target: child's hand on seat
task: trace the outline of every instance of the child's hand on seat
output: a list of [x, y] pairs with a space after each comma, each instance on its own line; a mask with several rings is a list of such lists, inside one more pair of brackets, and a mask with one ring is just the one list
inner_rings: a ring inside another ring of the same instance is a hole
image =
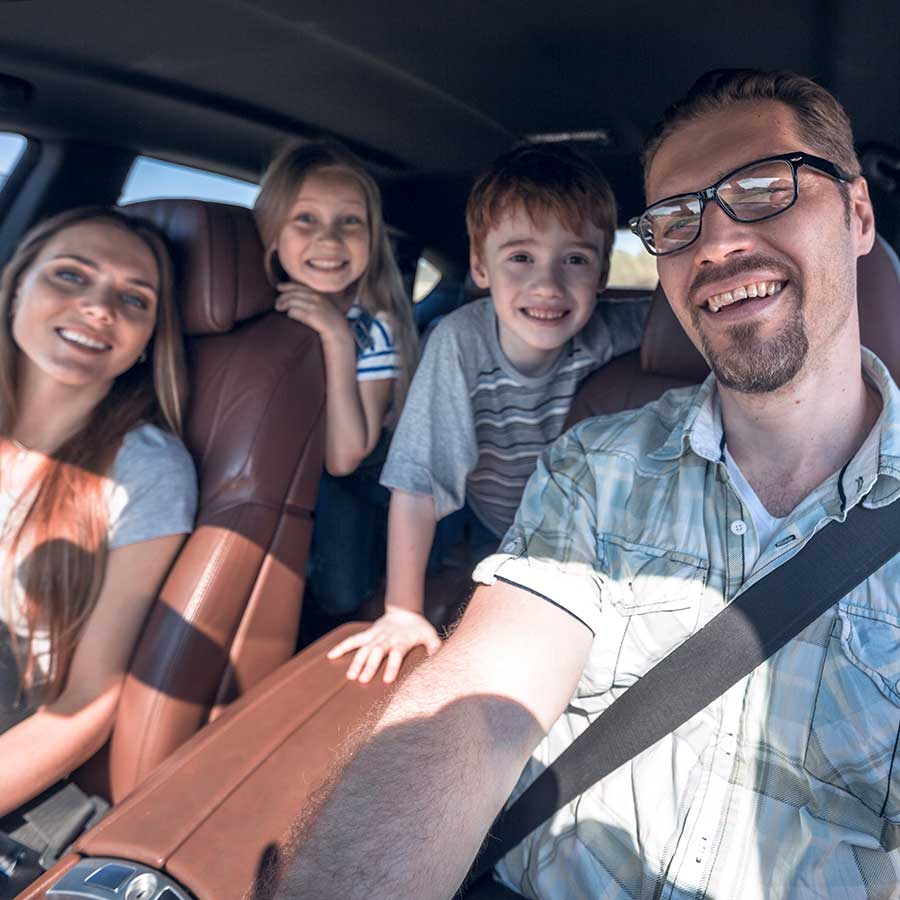
[[294, 282], [285, 282], [278, 285], [279, 296], [275, 304], [275, 309], [304, 324], [316, 331], [324, 339], [343, 339], [352, 343], [352, 335], [348, 327], [345, 315], [328, 297], [302, 284]]
[[357, 651], [346, 673], [348, 679], [366, 683], [372, 680], [382, 661], [387, 658], [383, 679], [385, 683], [392, 683], [396, 678], [403, 660], [409, 651], [421, 643], [430, 657], [441, 648], [442, 642], [432, 625], [420, 614], [410, 610], [388, 604], [384, 614], [365, 631], [352, 635], [333, 648], [328, 654], [328, 659], [336, 659], [352, 651]]

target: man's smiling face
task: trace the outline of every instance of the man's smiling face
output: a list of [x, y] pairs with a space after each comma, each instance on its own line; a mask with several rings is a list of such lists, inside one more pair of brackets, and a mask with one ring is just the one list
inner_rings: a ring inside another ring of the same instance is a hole
[[[783, 386], [830, 351], [841, 337], [851, 344], [856, 330], [856, 258], [870, 250], [874, 234], [865, 182], [861, 178], [849, 184], [849, 211], [836, 181], [804, 166], [798, 172], [799, 193], [795, 206], [774, 218], [756, 223], [733, 222], [713, 201], [705, 206], [700, 237], [690, 247], [658, 259], [659, 278], [674, 311], [689, 336], [707, 358], [721, 385], [745, 392], [771, 392]], [[792, 109], [776, 101], [744, 102], [684, 124], [663, 142], [653, 159], [647, 180], [649, 203], [682, 192], [701, 190], [743, 164], [774, 155], [800, 150], [816, 153], [799, 135]]]

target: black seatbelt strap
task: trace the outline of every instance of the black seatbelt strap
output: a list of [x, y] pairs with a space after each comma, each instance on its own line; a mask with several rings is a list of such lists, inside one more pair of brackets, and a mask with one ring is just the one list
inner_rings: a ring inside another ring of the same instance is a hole
[[842, 523], [828, 523], [796, 555], [734, 599], [705, 626], [668, 655], [610, 705], [496, 821], [469, 878], [478, 879], [542, 823], [597, 782], [670, 733], [726, 692], [900, 551], [900, 500], [876, 510], [855, 506]]

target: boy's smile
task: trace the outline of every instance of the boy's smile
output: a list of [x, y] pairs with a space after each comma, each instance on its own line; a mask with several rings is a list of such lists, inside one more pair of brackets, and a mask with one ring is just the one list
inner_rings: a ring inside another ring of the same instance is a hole
[[508, 214], [487, 233], [481, 252], [472, 251], [471, 263], [473, 278], [479, 287], [490, 289], [498, 320], [500, 345], [510, 362], [524, 374], [538, 374], [550, 366], [568, 340], [582, 329], [592, 314], [598, 292], [604, 287], [605, 271], [604, 236], [599, 228], [586, 221], [577, 234], [551, 214], [537, 224], [520, 208]]

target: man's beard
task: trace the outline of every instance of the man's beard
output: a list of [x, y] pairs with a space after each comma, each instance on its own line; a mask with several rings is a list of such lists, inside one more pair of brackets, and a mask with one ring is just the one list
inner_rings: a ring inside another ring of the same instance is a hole
[[768, 393], [779, 389], [791, 381], [802, 368], [809, 350], [809, 341], [799, 307], [795, 307], [779, 333], [767, 340], [758, 338], [760, 323], [754, 322], [735, 325], [727, 332], [731, 342], [725, 350], [717, 350], [711, 345], [705, 332], [699, 329], [705, 355], [720, 385], [745, 393]]
[[[767, 340], [758, 336], [762, 324], [756, 321], [734, 325], [726, 333], [729, 343], [726, 349], [715, 349], [702, 326], [700, 308], [692, 304], [691, 311], [694, 328], [700, 338], [704, 355], [720, 385], [744, 393], [768, 393], [779, 389], [791, 381], [803, 367], [809, 351], [809, 342], [801, 309], [803, 293], [800, 273], [795, 267], [787, 264], [788, 283], [777, 302], [792, 304], [787, 319], [777, 334]], [[758, 267], [771, 267], [773, 261], [760, 257], [753, 257], [719, 269], [729, 276]], [[709, 273], [695, 283], [694, 291], [704, 284], [712, 281], [715, 273]], [[780, 268], [784, 271], [785, 263], [781, 261]]]

